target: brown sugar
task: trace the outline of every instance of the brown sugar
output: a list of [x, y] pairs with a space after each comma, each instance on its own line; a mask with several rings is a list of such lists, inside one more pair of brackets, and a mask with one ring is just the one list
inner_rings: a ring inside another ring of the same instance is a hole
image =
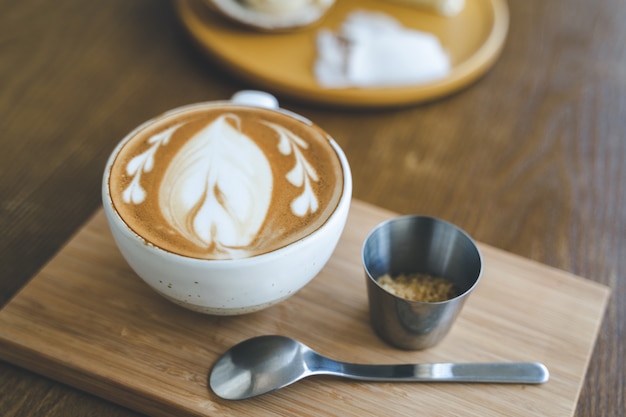
[[456, 293], [452, 283], [445, 278], [432, 276], [428, 274], [416, 273], [412, 274], [401, 274], [395, 277], [391, 277], [388, 273], [377, 279], [378, 284], [387, 291], [399, 297], [414, 301], [431, 302], [441, 302], [455, 297]]

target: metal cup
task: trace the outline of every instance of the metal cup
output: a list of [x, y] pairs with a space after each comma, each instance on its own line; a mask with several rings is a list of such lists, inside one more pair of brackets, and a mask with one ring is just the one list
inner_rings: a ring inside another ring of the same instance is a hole
[[[368, 234], [362, 249], [362, 259], [366, 274], [371, 324], [378, 336], [388, 343], [399, 348], [416, 350], [429, 348], [440, 342], [448, 333], [471, 291], [477, 285], [482, 273], [482, 257], [475, 242], [462, 230], [450, 223], [436, 218], [414, 215], [398, 217], [381, 223]], [[386, 274], [395, 277], [401, 274], [413, 274], [419, 273], [446, 278], [453, 284], [456, 296], [445, 301], [437, 302], [412, 301], [392, 294], [378, 284], [377, 279]]]

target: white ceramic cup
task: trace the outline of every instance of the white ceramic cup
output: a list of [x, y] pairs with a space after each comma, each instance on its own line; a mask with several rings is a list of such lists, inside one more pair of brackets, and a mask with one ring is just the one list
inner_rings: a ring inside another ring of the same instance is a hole
[[[114, 208], [108, 186], [110, 171], [115, 157], [125, 143], [138, 132], [151, 124], [152, 120], [141, 125], [123, 139], [113, 151], [106, 165], [102, 185], [102, 195], [104, 211], [115, 241], [124, 258], [136, 273], [159, 294], [179, 305], [198, 312], [217, 315], [237, 315], [261, 310], [290, 297], [312, 280], [326, 264], [333, 252], [343, 231], [349, 210], [352, 193], [351, 171], [346, 156], [336, 142], [330, 138], [331, 146], [335, 151], [343, 172], [343, 190], [337, 207], [324, 224], [305, 237], [279, 249], [249, 258], [218, 260], [191, 258], [163, 250], [151, 244], [128, 227]], [[209, 105], [213, 106], [225, 103], [268, 108], [311, 124], [307, 119], [279, 107], [276, 99], [267, 93], [252, 91], [243, 91], [234, 95], [231, 101], [202, 103], [193, 106]], [[184, 111], [192, 106], [184, 106], [166, 113], [171, 114]]]

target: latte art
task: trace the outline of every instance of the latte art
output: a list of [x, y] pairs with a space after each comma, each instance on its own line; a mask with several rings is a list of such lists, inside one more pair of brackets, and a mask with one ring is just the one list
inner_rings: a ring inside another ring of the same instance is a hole
[[150, 137], [147, 141], [150, 145], [149, 149], [139, 155], [135, 156], [126, 166], [126, 174], [132, 177], [132, 181], [122, 194], [124, 202], [127, 203], [140, 204], [146, 199], [146, 192], [140, 183], [142, 174], [150, 172], [154, 165], [154, 156], [159, 146], [166, 145], [169, 141], [171, 134], [181, 125], [176, 125], [165, 131]]
[[323, 224], [337, 206], [343, 187], [341, 166], [327, 136], [316, 127], [284, 114], [262, 109], [240, 108], [236, 106], [214, 108], [210, 106], [163, 117], [132, 137], [123, 146], [111, 169], [110, 191], [115, 208], [128, 226], [149, 242], [166, 250], [192, 257], [214, 259], [223, 259], [249, 257], [277, 249], [305, 236]]
[[303, 187], [303, 193], [291, 202], [291, 209], [294, 214], [301, 217], [308, 213], [317, 211], [319, 204], [316, 196], [312, 188], [311, 182], [318, 182], [319, 178], [315, 169], [306, 159], [301, 150], [307, 149], [308, 145], [306, 141], [281, 126], [267, 122], [263, 124], [269, 126], [279, 134], [280, 138], [278, 148], [283, 155], [294, 155], [295, 161], [294, 168], [288, 173], [286, 177], [291, 184], [297, 187]]
[[273, 180], [270, 164], [256, 144], [250, 139], [228, 123], [228, 118], [240, 124], [236, 116], [227, 114], [218, 118], [190, 139], [177, 154], [168, 167], [159, 192], [159, 206], [165, 218], [173, 228], [186, 238], [201, 247], [215, 247], [220, 253], [250, 245], [258, 233], [269, 210]]

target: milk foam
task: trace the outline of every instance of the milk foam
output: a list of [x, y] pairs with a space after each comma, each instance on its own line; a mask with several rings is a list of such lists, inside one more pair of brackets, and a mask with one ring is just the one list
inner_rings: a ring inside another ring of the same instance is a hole
[[246, 247], [254, 240], [264, 222], [271, 203], [273, 179], [270, 163], [254, 141], [228, 123], [229, 119], [239, 124], [238, 116], [226, 114], [219, 117], [191, 138], [176, 155], [166, 170], [159, 192], [159, 206], [165, 218], [173, 228], [186, 238], [201, 247], [214, 248], [220, 252]]
[[[231, 112], [219, 116], [199, 130], [182, 145], [166, 167], [159, 186], [151, 192], [157, 192], [158, 209], [170, 228], [188, 241], [219, 258], [234, 258], [251, 256], [249, 249], [263, 228], [272, 204], [273, 193], [276, 182], [270, 160], [254, 140], [242, 132], [240, 118]], [[315, 185], [319, 180], [318, 172], [304, 154], [310, 145], [304, 139], [285, 127], [268, 121], [260, 122], [276, 133], [276, 150], [288, 159], [284, 164], [292, 167], [285, 176], [286, 181], [298, 190], [289, 205], [291, 213], [297, 217], [302, 217], [316, 212], [321, 208], [316, 194]], [[182, 122], [147, 138], [148, 147], [141, 153], [131, 158], [124, 169], [131, 180], [122, 194], [122, 201], [128, 205], [141, 205], [149, 197], [142, 183], [144, 177], [150, 174], [158, 158], [160, 149], [169, 145], [178, 129], [184, 126]]]
[[306, 159], [303, 155], [302, 150], [308, 148], [308, 143], [284, 127], [270, 122], [263, 123], [277, 132], [280, 138], [278, 146], [280, 152], [284, 155], [294, 155], [295, 161], [294, 167], [286, 176], [287, 180], [296, 187], [303, 187], [303, 193], [291, 202], [291, 209], [294, 214], [301, 217], [308, 213], [317, 211], [319, 204], [311, 184], [320, 180], [315, 169]]
[[147, 142], [152, 145], [144, 152], [132, 158], [126, 167], [126, 173], [132, 177], [132, 181], [122, 194], [123, 200], [126, 203], [140, 204], [146, 199], [146, 192], [140, 183], [142, 174], [150, 172], [154, 166], [154, 159], [156, 151], [159, 147], [168, 143], [172, 135], [182, 124], [178, 124], [150, 137]]

